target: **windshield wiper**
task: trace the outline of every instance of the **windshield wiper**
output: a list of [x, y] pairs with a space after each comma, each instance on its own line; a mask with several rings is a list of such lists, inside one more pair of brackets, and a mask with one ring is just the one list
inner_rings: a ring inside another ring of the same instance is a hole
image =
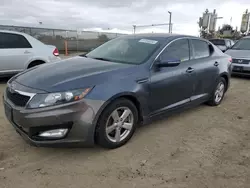
[[105, 61], [112, 61], [110, 60], [105, 58], [97, 57], [90, 57], [93, 59]]
[[83, 54], [78, 56], [87, 58], [89, 57], [85, 54]]

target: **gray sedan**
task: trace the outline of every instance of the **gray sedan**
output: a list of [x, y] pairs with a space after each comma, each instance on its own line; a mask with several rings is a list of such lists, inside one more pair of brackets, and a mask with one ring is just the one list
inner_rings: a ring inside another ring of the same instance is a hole
[[24, 139], [37, 146], [54, 146], [91, 145], [95, 143], [107, 148], [117, 148], [128, 142], [133, 135], [138, 124], [147, 122], [153, 118], [165, 114], [169, 115], [177, 110], [189, 108], [205, 102], [210, 105], [215, 106], [220, 105], [230, 84], [231, 64], [231, 58], [223, 53], [209, 41], [195, 37], [183, 35], [153, 34], [145, 34], [141, 35], [130, 35], [114, 39], [104, 44], [87, 54], [62, 61], [58, 63], [46, 64], [32, 68], [14, 77], [9, 81], [4, 96], [4, 105], [7, 118]]

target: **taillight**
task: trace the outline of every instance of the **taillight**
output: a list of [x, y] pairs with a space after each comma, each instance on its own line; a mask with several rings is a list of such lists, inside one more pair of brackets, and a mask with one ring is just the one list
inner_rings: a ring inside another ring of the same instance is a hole
[[55, 56], [59, 56], [59, 52], [57, 48], [55, 48], [53, 52], [54, 57]]

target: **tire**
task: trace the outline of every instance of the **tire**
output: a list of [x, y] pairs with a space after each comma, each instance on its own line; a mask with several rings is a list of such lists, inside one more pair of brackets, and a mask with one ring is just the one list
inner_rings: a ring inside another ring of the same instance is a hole
[[[227, 84], [226, 80], [222, 77], [219, 78], [221, 79], [219, 79], [213, 92], [210, 99], [207, 103], [208, 105], [212, 106], [216, 106], [220, 105], [224, 97], [226, 91], [227, 85]], [[222, 87], [223, 84], [223, 91], [222, 89], [219, 95], [221, 97], [217, 98], [215, 97], [218, 97], [219, 88]]]
[[[136, 129], [136, 128], [138, 121], [138, 111], [135, 105], [131, 101], [124, 98], [121, 98], [116, 100], [106, 107], [99, 118], [97, 125], [96, 132], [96, 143], [105, 148], [112, 149], [114, 149], [122, 146], [128, 142], [132, 137]], [[118, 139], [119, 135], [121, 137]], [[121, 118], [126, 117], [123, 119]]]

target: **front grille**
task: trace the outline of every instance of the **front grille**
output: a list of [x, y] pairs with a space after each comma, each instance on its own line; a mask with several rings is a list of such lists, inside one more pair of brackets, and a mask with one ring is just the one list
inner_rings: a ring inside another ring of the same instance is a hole
[[233, 58], [232, 63], [243, 64], [249, 64], [250, 62], [250, 60], [242, 59], [234, 59]]
[[14, 91], [12, 92], [11, 93], [8, 87], [6, 90], [6, 95], [9, 100], [14, 104], [18, 106], [23, 107], [26, 105], [30, 98], [29, 96], [22, 95]]
[[240, 70], [242, 71], [237, 70], [233, 70], [234, 73], [241, 73], [250, 74], [250, 71], [246, 70]]

